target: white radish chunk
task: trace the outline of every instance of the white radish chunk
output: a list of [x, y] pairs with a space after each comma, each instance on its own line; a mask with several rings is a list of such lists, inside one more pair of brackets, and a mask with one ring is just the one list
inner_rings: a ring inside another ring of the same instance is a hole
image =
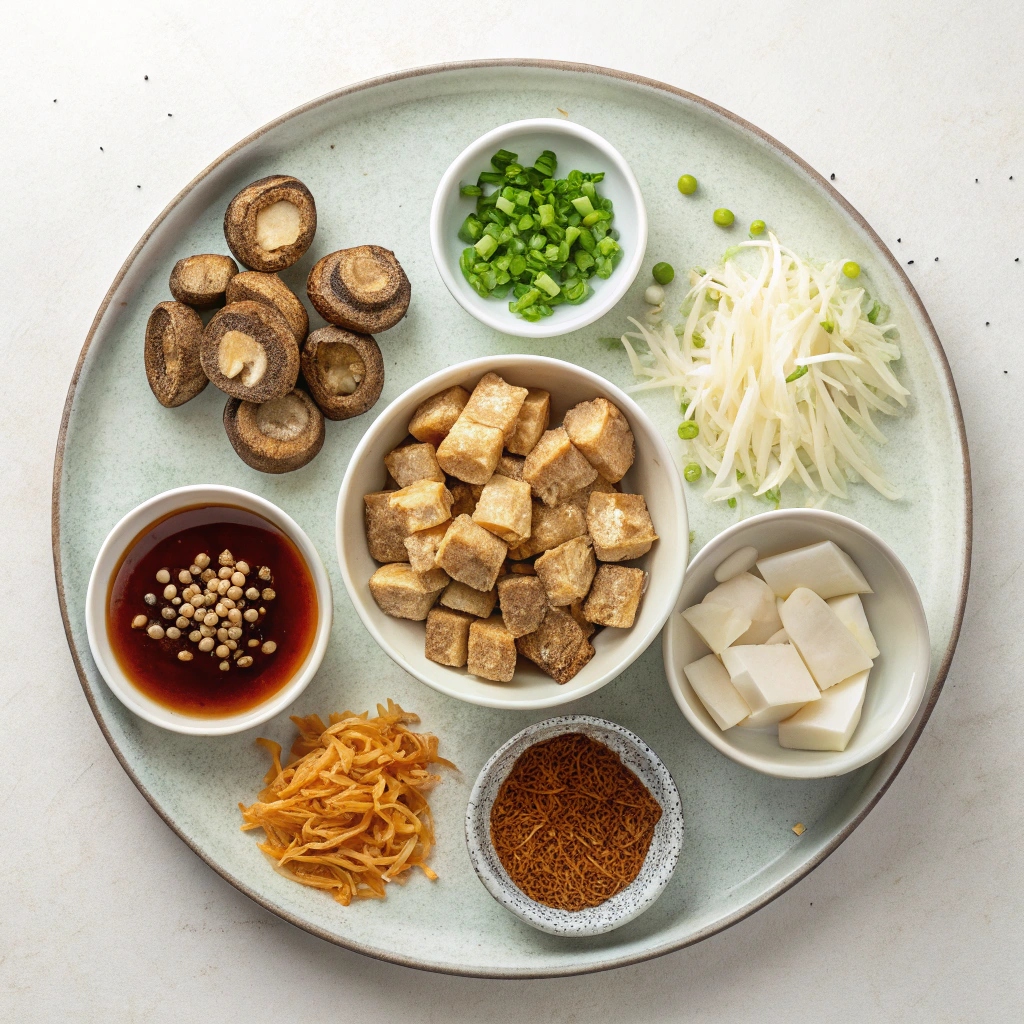
[[773, 592], [763, 581], [747, 572], [743, 572], [714, 588], [703, 600], [703, 605], [717, 605], [734, 609], [750, 620], [750, 626], [736, 641], [740, 645], [761, 644], [782, 627], [781, 621]]
[[742, 573], [746, 573], [755, 566], [758, 559], [758, 550], [752, 546], [745, 546], [734, 552], [722, 561], [715, 571], [714, 576], [716, 582], [723, 583]]
[[786, 644], [790, 642], [789, 637], [784, 628], [779, 630], [765, 641], [766, 645]]
[[716, 656], [712, 654], [685, 666], [683, 670], [691, 686], [703, 705], [720, 729], [727, 730], [749, 716], [750, 709], [732, 683], [728, 673]]
[[832, 609], [814, 592], [804, 587], [795, 589], [783, 606], [781, 615], [784, 628], [819, 687], [824, 690], [857, 673], [871, 668], [872, 662], [858, 642]]
[[710, 604], [699, 604], [682, 611], [682, 615], [715, 654], [719, 654], [749, 629], [752, 620], [733, 608]]
[[839, 597], [828, 599], [826, 603], [834, 611], [846, 628], [850, 631], [869, 657], [873, 659], [878, 657], [880, 653], [868, 623], [860, 597], [856, 594], [850, 594]]
[[[790, 645], [746, 645], [728, 648], [723, 652], [722, 659], [732, 682], [755, 716], [769, 709], [796, 707], [820, 698], [819, 690], [794, 647]], [[789, 717], [790, 712], [780, 717]]]
[[874, 593], [867, 581], [851, 558], [832, 541], [826, 541], [760, 559], [756, 564], [761, 575], [777, 596], [787, 598], [798, 588], [810, 589], [823, 599], [849, 594]]
[[845, 750], [860, 720], [869, 672], [863, 671], [833, 686], [816, 702], [806, 705], [791, 717], [780, 722], [778, 728], [779, 743], [783, 748], [808, 750], [837, 751]]

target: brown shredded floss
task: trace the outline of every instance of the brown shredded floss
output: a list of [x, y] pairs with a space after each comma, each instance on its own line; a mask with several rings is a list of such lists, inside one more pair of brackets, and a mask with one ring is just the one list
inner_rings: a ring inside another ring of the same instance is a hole
[[518, 758], [495, 798], [490, 817], [492, 845], [512, 881], [528, 898], [559, 910], [576, 911], [603, 903], [629, 885], [640, 872], [663, 810], [640, 780], [609, 747], [580, 733], [566, 733], [531, 746]]
[[243, 831], [262, 828], [267, 839], [258, 845], [280, 873], [302, 884], [331, 892], [337, 901], [347, 906], [353, 898], [384, 898], [387, 881], [405, 882], [404, 873], [417, 866], [432, 881], [438, 876], [425, 864], [434, 840], [431, 812], [424, 792], [440, 779], [427, 769], [432, 764], [456, 767], [438, 756], [438, 737], [410, 731], [406, 725], [420, 720], [389, 699], [387, 708], [377, 705], [377, 718], [345, 712], [331, 715], [329, 727], [317, 715], [291, 718], [300, 732], [291, 750], [292, 762], [282, 768], [280, 744], [262, 738], [257, 740], [274, 758], [258, 801], [248, 807], [238, 804], [244, 818]]

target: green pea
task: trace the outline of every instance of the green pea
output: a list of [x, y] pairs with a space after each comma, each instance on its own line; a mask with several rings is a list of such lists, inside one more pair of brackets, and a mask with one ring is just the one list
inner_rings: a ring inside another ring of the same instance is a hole
[[757, 236], [763, 234], [766, 229], [766, 225], [764, 221], [759, 219], [752, 222], [749, 229], [751, 236]]
[[661, 285], [666, 285], [674, 279], [674, 269], [668, 262], [658, 262], [652, 269], [652, 275], [657, 283]]
[[845, 276], [852, 279], [858, 277], [860, 273], [860, 267], [855, 261], [846, 261], [842, 267], [842, 271]]
[[692, 338], [693, 347], [697, 349], [702, 349], [705, 345], [705, 340], [701, 334], [694, 332]]
[[678, 436], [684, 440], [689, 440], [697, 437], [699, 433], [699, 427], [691, 420], [687, 420], [680, 424], [678, 428]]
[[726, 227], [730, 226], [734, 223], [735, 217], [732, 211], [726, 208], [719, 208], [714, 211], [713, 216], [714, 223], [720, 226]]
[[691, 462], [685, 466], [683, 474], [686, 481], [692, 483], [697, 481], [702, 476], [702, 470], [700, 465], [694, 462]]
[[678, 180], [677, 186], [680, 192], [685, 195], [690, 195], [696, 192], [698, 186], [697, 179], [693, 176], [689, 174], [683, 174]]
[[728, 507], [731, 509], [735, 509], [737, 506], [737, 499], [734, 497], [730, 497], [727, 501]]

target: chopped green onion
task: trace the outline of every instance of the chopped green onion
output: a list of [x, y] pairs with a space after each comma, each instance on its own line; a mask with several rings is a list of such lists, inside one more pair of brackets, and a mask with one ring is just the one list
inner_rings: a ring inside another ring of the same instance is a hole
[[829, 334], [833, 333], [835, 325], [831, 320], [823, 320], [825, 321], [820, 321], [820, 325], [825, 332]]
[[655, 264], [652, 270], [652, 275], [657, 283], [661, 285], [666, 285], [674, 279], [674, 269], [668, 262], [660, 262]]
[[696, 192], [698, 185], [697, 180], [693, 175], [687, 174], [683, 174], [678, 180], [677, 185], [679, 192], [685, 195], [690, 195]]
[[734, 222], [735, 216], [732, 211], [726, 208], [717, 208], [713, 214], [713, 220], [715, 224], [725, 227], [731, 226]]
[[764, 499], [778, 507], [781, 501], [781, 492], [779, 487], [775, 487], [769, 489], [762, 495]]
[[512, 215], [515, 211], [516, 206], [514, 202], [500, 195], [495, 204], [497, 208], [507, 215]]
[[700, 334], [695, 331], [692, 336], [693, 348], [702, 349], [705, 345], [705, 338]]
[[785, 383], [790, 383], [795, 381], [807, 374], [809, 369], [808, 365], [801, 365], [785, 378]]
[[692, 546], [695, 540], [696, 534], [694, 530], [690, 530], [689, 533], [689, 542]]
[[478, 185], [471, 185], [462, 185], [460, 188], [460, 193], [462, 196], [475, 197], [483, 195], [482, 188]]
[[692, 483], [697, 481], [702, 476], [702, 470], [700, 465], [694, 461], [685, 466], [683, 474], [686, 481]]
[[490, 257], [498, 247], [498, 243], [492, 234], [485, 234], [476, 242], [474, 247], [481, 258], [486, 259]]
[[535, 284], [551, 297], [558, 295], [561, 290], [559, 285], [546, 273], [539, 273], [535, 279]]
[[582, 195], [576, 198], [571, 201], [576, 210], [584, 217], [595, 212], [590, 197], [586, 195]]
[[699, 429], [696, 423], [691, 420], [687, 420], [680, 424], [677, 432], [679, 437], [684, 440], [689, 440], [697, 437], [699, 433]]

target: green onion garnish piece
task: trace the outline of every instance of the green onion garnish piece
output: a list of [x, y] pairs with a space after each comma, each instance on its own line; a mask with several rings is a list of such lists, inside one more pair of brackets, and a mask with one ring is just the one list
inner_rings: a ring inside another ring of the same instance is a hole
[[835, 326], [833, 322], [829, 320], [820, 321], [820, 325], [827, 334], [832, 334]]
[[785, 383], [790, 383], [795, 381], [807, 374], [809, 367], [806, 365], [801, 365], [785, 378]]
[[478, 185], [462, 185], [460, 188], [460, 194], [463, 196], [477, 197], [483, 195], [482, 188]]

